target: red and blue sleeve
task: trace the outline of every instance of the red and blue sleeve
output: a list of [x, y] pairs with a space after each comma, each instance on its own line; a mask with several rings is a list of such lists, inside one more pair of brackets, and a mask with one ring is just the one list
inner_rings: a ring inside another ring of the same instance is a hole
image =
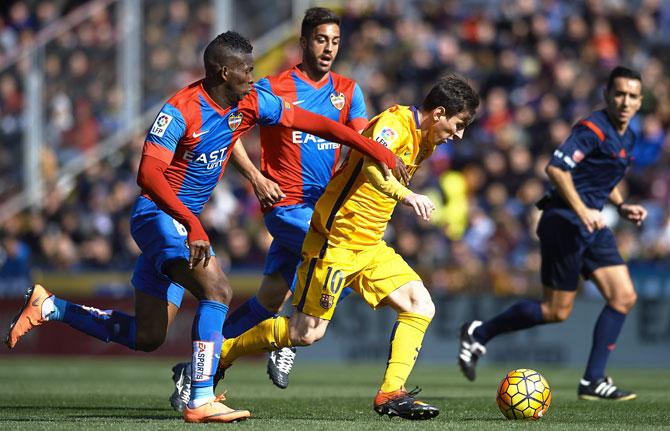
[[346, 125], [357, 131], [365, 129], [368, 124], [368, 116], [367, 116], [365, 100], [362, 92], [358, 84], [356, 83], [353, 91], [350, 108]]
[[396, 166], [396, 155], [380, 144], [359, 134], [355, 131], [341, 124], [322, 116], [296, 106], [282, 99], [258, 85], [255, 90], [240, 103], [241, 110], [243, 103], [256, 112], [258, 122], [264, 125], [275, 125], [280, 124], [285, 127], [304, 131], [327, 140], [349, 146], [378, 161], [385, 164], [393, 170]]
[[175, 149], [185, 130], [185, 123], [182, 115], [177, 109], [166, 104], [157, 117], [146, 138], [137, 178], [137, 183], [148, 196], [164, 211], [187, 228], [189, 243], [196, 240], [203, 240], [208, 241], [208, 237], [197, 218], [178, 197], [165, 177], [165, 173], [173, 157]]
[[570, 171], [577, 167], [577, 165], [599, 147], [600, 143], [599, 135], [591, 129], [581, 124], [577, 124], [573, 129], [571, 134], [562, 145], [555, 150], [552, 157], [549, 162], [549, 165], [557, 167], [565, 171]]

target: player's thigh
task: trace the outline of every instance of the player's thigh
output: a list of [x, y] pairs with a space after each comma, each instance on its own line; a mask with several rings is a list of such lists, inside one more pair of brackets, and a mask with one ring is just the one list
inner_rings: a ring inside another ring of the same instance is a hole
[[[432, 301], [419, 276], [396, 251], [383, 242], [378, 245], [365, 250], [358, 258], [366, 264], [355, 278], [351, 286], [354, 291], [358, 292], [373, 309], [385, 304], [381, 302], [394, 292], [401, 289], [394, 297], [399, 301], [403, 297], [408, 296], [402, 301], [403, 307], [417, 307], [419, 303], [411, 305], [412, 301], [421, 301], [422, 307], [429, 311], [432, 306]], [[400, 301], [397, 305], [401, 305]]]
[[615, 265], [597, 268], [591, 275], [591, 278], [594, 282], [610, 306], [620, 312], [625, 314], [629, 312], [634, 305], [637, 299], [637, 295], [633, 283], [626, 265]]
[[543, 293], [543, 300], [541, 304], [542, 312], [544, 320], [548, 322], [558, 322], [566, 320], [568, 318], [572, 311], [576, 295], [576, 290], [562, 290], [550, 287], [545, 287]]
[[394, 309], [397, 313], [407, 312], [419, 314], [431, 318], [435, 315], [435, 308], [429, 292], [421, 281], [410, 281], [399, 288], [393, 291], [385, 298], [381, 302], [382, 305], [387, 305]]
[[222, 270], [216, 258], [212, 257], [205, 268], [204, 261], [200, 261], [197, 265], [192, 268], [188, 268], [188, 261], [181, 259], [176, 259], [165, 264], [164, 270], [170, 279], [182, 286], [191, 293], [199, 300], [211, 300], [227, 304], [229, 304], [232, 297], [232, 291], [228, 279]]
[[307, 233], [313, 212], [313, 208], [305, 204], [282, 207], [277, 207], [264, 215], [264, 221], [267, 228], [276, 243], [295, 255], [300, 255], [304, 239]]
[[311, 206], [304, 204], [284, 207], [276, 207], [264, 216], [265, 225], [274, 239], [268, 251], [264, 268], [264, 275], [274, 275], [278, 273], [283, 277], [288, 288], [294, 289], [294, 276], [300, 261], [302, 247], [309, 225], [313, 210]]
[[295, 345], [310, 345], [322, 338], [325, 334], [330, 320], [327, 320], [306, 314], [299, 311], [296, 311], [291, 317], [289, 321], [289, 336], [294, 346]]
[[558, 214], [548, 212], [542, 215], [537, 231], [540, 241], [541, 263], [541, 280], [543, 285], [562, 291], [576, 291], [579, 281], [579, 274], [583, 267], [583, 255], [587, 245], [587, 240], [582, 236], [580, 228]]
[[175, 304], [171, 303], [164, 299], [149, 295], [137, 290], [135, 296], [136, 341], [137, 350], [150, 351], [155, 350], [163, 343], [179, 309]]
[[358, 258], [356, 251], [330, 246], [324, 236], [310, 231], [305, 240], [303, 247], [303, 259], [297, 271], [297, 280], [293, 303], [298, 311], [311, 316], [326, 320], [331, 319], [339, 297], [344, 289], [356, 275], [365, 262]]

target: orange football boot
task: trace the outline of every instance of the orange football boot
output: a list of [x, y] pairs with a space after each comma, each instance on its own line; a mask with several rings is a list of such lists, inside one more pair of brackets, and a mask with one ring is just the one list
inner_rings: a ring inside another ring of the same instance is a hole
[[415, 399], [415, 397], [422, 389], [416, 388], [408, 393], [404, 387], [398, 390], [390, 392], [386, 392], [378, 391], [374, 399], [374, 410], [380, 415], [387, 415], [391, 417], [397, 416], [405, 419], [414, 420], [427, 420], [436, 417], [439, 413], [439, 409], [425, 402]]
[[215, 397], [215, 399], [199, 407], [192, 409], [186, 406], [183, 413], [184, 421], [190, 423], [198, 423], [221, 422], [225, 423], [234, 422], [245, 420], [251, 416], [250, 412], [246, 410], [236, 410], [228, 407], [221, 402], [226, 399], [224, 393]]
[[5, 343], [9, 349], [13, 349], [16, 345], [20, 338], [26, 334], [35, 327], [47, 322], [42, 317], [42, 305], [45, 300], [53, 294], [40, 285], [36, 284], [26, 290], [24, 304], [18, 313], [11, 322], [5, 339]]

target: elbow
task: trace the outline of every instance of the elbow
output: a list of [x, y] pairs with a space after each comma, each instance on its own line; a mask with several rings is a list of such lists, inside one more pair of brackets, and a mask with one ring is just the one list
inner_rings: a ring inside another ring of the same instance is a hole
[[139, 171], [136, 180], [137, 185], [142, 189], [145, 189], [147, 184], [146, 177], [143, 173], [142, 171]]

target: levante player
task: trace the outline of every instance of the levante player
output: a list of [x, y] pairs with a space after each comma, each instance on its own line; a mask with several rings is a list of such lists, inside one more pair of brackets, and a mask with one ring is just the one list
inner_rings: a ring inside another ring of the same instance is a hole
[[[281, 126], [260, 125], [262, 176], [242, 152], [243, 161], [238, 165], [244, 176], [251, 179], [267, 177], [279, 188], [279, 192], [261, 199], [266, 227], [273, 238], [266, 260], [263, 279], [257, 294], [229, 314], [222, 331], [226, 339], [241, 335], [252, 327], [278, 313], [288, 294], [294, 290], [294, 280], [302, 246], [316, 202], [323, 192], [335, 169], [341, 153], [340, 145], [302, 131]], [[276, 75], [263, 78], [255, 84], [305, 109], [346, 125], [355, 131], [362, 131], [368, 124], [365, 103], [361, 89], [355, 81], [330, 71], [339, 51], [340, 37], [339, 17], [330, 9], [315, 7], [307, 10], [302, 22], [300, 44], [303, 51], [301, 63]], [[268, 373], [274, 384], [281, 388], [288, 387], [288, 378], [295, 356], [295, 347], [269, 352]], [[190, 396], [190, 362], [173, 366], [174, 391], [170, 398], [171, 405], [178, 411], [182, 411]], [[342, 298], [351, 290], [347, 288]]]

